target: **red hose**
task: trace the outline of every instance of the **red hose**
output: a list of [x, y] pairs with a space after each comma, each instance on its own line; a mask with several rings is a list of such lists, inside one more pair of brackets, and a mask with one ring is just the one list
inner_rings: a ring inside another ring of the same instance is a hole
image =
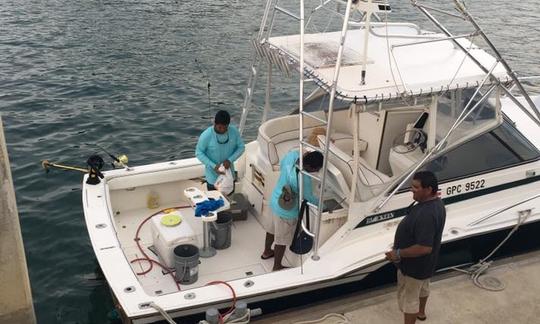
[[142, 221], [138, 226], [134, 240], [136, 242], [137, 246], [144, 258], [138, 258], [129, 262], [131, 263], [136, 262], [145, 261], [149, 262], [150, 266], [148, 269], [143, 271], [139, 273], [136, 272], [137, 275], [143, 275], [149, 273], [153, 268], [153, 263], [157, 264], [167, 273], [171, 274], [179, 290], [180, 290], [180, 286], [172, 274], [172, 271], [169, 270], [169, 268], [154, 260], [149, 257], [144, 251], [140, 244], [139, 234], [142, 227], [148, 220], [157, 215], [163, 212], [168, 209], [176, 209], [189, 208], [192, 206], [178, 206], [176, 207], [166, 208], [159, 211], [149, 216]]
[[180, 292], [181, 290], [179, 283], [176, 280], [175, 275], [174, 277], [173, 271], [168, 270], [167, 267], [156, 261], [152, 259], [140, 258], [138, 258], [131, 261], [130, 261], [131, 263], [139, 261], [147, 261], [151, 264], [155, 263], [162, 267], [162, 268], [166, 270], [166, 274], [170, 274], [173, 278], [174, 282], [175, 282], [177, 287]]

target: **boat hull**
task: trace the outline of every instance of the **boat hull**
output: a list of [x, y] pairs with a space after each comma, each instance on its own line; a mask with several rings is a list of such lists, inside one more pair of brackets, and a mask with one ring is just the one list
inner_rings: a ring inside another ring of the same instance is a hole
[[[340, 298], [346, 295], [364, 293], [385, 287], [396, 281], [395, 268], [391, 263], [379, 263], [368, 268], [360, 269], [341, 278], [267, 293], [242, 299], [247, 302], [250, 309], [260, 308], [263, 314], [268, 314], [287, 309], [334, 298]], [[448, 267], [471, 264], [486, 256], [508, 235], [512, 228], [501, 229], [488, 233], [484, 233], [442, 244], [437, 271], [447, 271]], [[540, 249], [540, 238], [537, 234], [540, 230], [540, 221], [522, 224], [519, 228], [494, 256], [496, 258], [511, 256], [528, 252], [534, 250]], [[230, 301], [225, 303], [207, 304], [184, 310], [168, 312], [174, 319], [184, 322], [195, 322], [204, 318], [205, 311], [210, 308], [227, 309], [230, 305]], [[142, 317], [130, 318], [122, 314], [122, 322], [127, 323], [153, 323], [164, 319], [159, 314]], [[115, 302], [117, 309], [122, 313], [120, 305]]]

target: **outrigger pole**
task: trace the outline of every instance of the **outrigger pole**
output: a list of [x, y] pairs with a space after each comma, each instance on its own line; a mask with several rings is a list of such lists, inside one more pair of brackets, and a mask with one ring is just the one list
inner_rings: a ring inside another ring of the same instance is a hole
[[[475, 28], [478, 34], [485, 40], [487, 44], [493, 51], [497, 59], [497, 62], [500, 62], [507, 72], [507, 73], [518, 88], [529, 105], [536, 115], [536, 118], [532, 118], [538, 125], [540, 122], [540, 112], [534, 103], [524, 89], [521, 83], [514, 72], [502, 57], [491, 41], [490, 41], [481, 28], [474, 19], [468, 12], [463, 4], [458, 0], [454, 0], [458, 11], [463, 15], [462, 19], [469, 21]], [[444, 33], [458, 47], [481, 69], [486, 73], [488, 73], [488, 69], [484, 66], [465, 48], [464, 48], [442, 24], [438, 22], [436, 18], [431, 15], [423, 5], [419, 4], [417, 0], [411, 0], [411, 4], [416, 7]], [[527, 109], [504, 87], [503, 87], [511, 100], [526, 113], [529, 117], [533, 117]], [[490, 76], [496, 81], [499, 82], [494, 76]]]
[[523, 87], [521, 83], [517, 77], [515, 73], [500, 54], [499, 52], [490, 40], [485, 34], [481, 28], [476, 22], [474, 18], [470, 15], [462, 2], [458, 0], [453, 0], [456, 6], [458, 11], [473, 25], [478, 32], [480, 36], [484, 39], [486, 43], [493, 51], [498, 60], [503, 66], [507, 72], [510, 77], [514, 82], [529, 105], [536, 115], [537, 119], [540, 120], [540, 112], [532, 100]]
[[49, 160], [46, 160], [42, 161], [42, 167], [47, 171], [45, 172], [49, 172], [49, 168], [52, 167], [65, 170], [82, 172], [83, 173], [88, 173], [89, 171], [90, 170], [79, 167], [70, 166], [54, 163], [47, 161]]

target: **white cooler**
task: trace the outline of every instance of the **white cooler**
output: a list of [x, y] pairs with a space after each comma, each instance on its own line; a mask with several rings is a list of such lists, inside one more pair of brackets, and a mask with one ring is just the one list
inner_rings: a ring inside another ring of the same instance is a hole
[[151, 229], [154, 249], [155, 248], [159, 256], [164, 262], [167, 267], [174, 268], [175, 264], [174, 259], [174, 248], [181, 244], [192, 244], [197, 246], [197, 243], [195, 234], [188, 222], [184, 219], [184, 215], [178, 211], [173, 214], [179, 214], [182, 219], [181, 223], [175, 226], [166, 226], [161, 223], [161, 218], [167, 214], [160, 214], [151, 218]]

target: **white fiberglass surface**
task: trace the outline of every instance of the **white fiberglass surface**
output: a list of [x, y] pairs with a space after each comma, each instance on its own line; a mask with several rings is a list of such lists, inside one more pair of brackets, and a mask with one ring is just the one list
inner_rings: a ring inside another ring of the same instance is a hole
[[[252, 215], [248, 215], [247, 220], [233, 222], [231, 245], [228, 249], [218, 250], [215, 256], [208, 258], [199, 258], [198, 279], [194, 284], [180, 286], [182, 291], [203, 286], [213, 281], [228, 281], [267, 273], [272, 271], [273, 259], [263, 260], [259, 257], [263, 248], [265, 233], [264, 229]], [[144, 219], [158, 211], [145, 208], [125, 211], [114, 217], [117, 228], [117, 234], [127, 259], [131, 261], [142, 257], [142, 253], [137, 246], [134, 240], [137, 229]], [[136, 276], [148, 295], [159, 295], [171, 293], [178, 291], [171, 275], [166, 273], [161, 267], [154, 265], [150, 272]], [[154, 252], [151, 229], [151, 221], [149, 220], [142, 226], [139, 234], [141, 246], [146, 254], [151, 258], [159, 262], [164, 263]], [[196, 243], [199, 248], [203, 246], [202, 228], [200, 219], [194, 216], [194, 212], [192, 208], [181, 209], [183, 220], [189, 223], [196, 235]], [[148, 269], [148, 261], [130, 263], [133, 271], [137, 273], [141, 273]], [[183, 204], [180, 202], [174, 205], [178, 206]], [[288, 264], [286, 259], [283, 264]]]

